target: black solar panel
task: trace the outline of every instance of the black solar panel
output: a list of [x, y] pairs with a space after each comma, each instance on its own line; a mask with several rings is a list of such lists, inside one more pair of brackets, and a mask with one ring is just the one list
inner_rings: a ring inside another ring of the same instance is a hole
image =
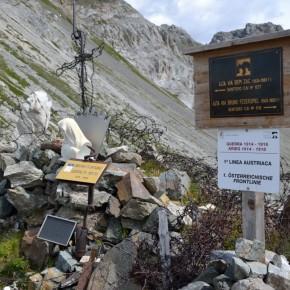
[[66, 246], [67, 246], [75, 229], [76, 225], [76, 222], [70, 220], [55, 216], [49, 215], [47, 215], [38, 233], [38, 238], [41, 239], [61, 245]]

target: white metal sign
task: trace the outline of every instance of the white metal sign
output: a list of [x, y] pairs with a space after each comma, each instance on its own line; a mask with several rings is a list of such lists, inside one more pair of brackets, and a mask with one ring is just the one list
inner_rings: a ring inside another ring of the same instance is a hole
[[250, 191], [270, 193], [279, 193], [280, 187], [280, 137], [279, 130], [275, 129], [238, 129], [228, 130], [218, 130], [218, 184], [219, 188], [246, 191]]

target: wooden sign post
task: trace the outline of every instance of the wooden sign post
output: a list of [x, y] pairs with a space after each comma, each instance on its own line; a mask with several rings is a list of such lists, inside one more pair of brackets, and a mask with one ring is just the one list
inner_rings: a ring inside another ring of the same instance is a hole
[[[195, 97], [194, 106], [196, 126], [198, 129], [219, 128], [226, 132], [225, 128], [245, 129], [258, 128], [258, 134], [263, 134], [262, 128], [275, 128], [289, 127], [290, 119], [290, 30], [240, 39], [188, 49], [185, 54], [193, 56], [194, 64]], [[244, 238], [265, 241], [264, 202], [264, 192], [279, 193], [279, 180], [270, 184], [272, 188], [268, 188], [266, 180], [273, 181], [279, 174], [280, 150], [277, 154], [274, 165], [261, 157], [261, 153], [269, 151], [268, 141], [247, 142], [246, 140], [234, 140], [224, 146], [218, 159], [222, 158], [223, 151], [239, 152], [245, 157], [223, 159], [219, 164], [219, 174], [218, 179], [219, 187], [229, 189], [243, 191], [242, 203], [243, 227]], [[279, 130], [273, 129], [273, 139], [275, 134], [279, 135]], [[222, 175], [220, 171], [222, 164], [224, 166]], [[275, 172], [269, 172], [271, 166]], [[247, 172], [240, 172], [242, 167]]]
[[264, 209], [264, 193], [252, 192], [246, 191], [242, 193], [242, 221], [243, 237], [247, 239], [252, 240], [256, 239], [265, 243], [265, 232]]
[[248, 239], [258, 239], [264, 242], [265, 238], [264, 227], [264, 193], [277, 193], [280, 189], [280, 141], [279, 130], [275, 129], [227, 129], [218, 131], [218, 188], [243, 191], [242, 202], [243, 234]]

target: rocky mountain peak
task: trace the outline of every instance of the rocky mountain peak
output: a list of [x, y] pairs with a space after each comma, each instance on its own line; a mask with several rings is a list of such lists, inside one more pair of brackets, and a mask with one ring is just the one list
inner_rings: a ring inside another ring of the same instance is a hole
[[[146, 19], [136, 10], [123, 0], [97, 1], [86, 0], [84, 1], [79, 1], [77, 11], [79, 24], [82, 25], [93, 34], [104, 40], [109, 44], [149, 79], [159, 86], [168, 91], [173, 95], [177, 97], [189, 107], [192, 108], [193, 96], [193, 67], [191, 57], [184, 56], [182, 51], [184, 47], [194, 46], [199, 44], [191, 38], [189, 34], [182, 29], [173, 25], [165, 25], [157, 26]], [[66, 12], [71, 15], [69, 4], [66, 8]]]
[[159, 28], [161, 34], [165, 43], [169, 45], [173, 48], [172, 43], [176, 43], [177, 47], [182, 50], [186, 47], [188, 47], [194, 45], [200, 45], [198, 42], [194, 41], [190, 35], [183, 29], [174, 25], [172, 25], [162, 24]]
[[210, 43], [218, 43], [235, 39], [240, 38], [251, 37], [249, 36], [259, 35], [267, 33], [271, 33], [281, 31], [283, 30], [282, 26], [280, 25], [273, 24], [272, 22], [268, 22], [266, 23], [259, 24], [247, 23], [245, 27], [245, 28], [235, 30], [228, 32], [219, 32], [215, 34], [214, 35]]

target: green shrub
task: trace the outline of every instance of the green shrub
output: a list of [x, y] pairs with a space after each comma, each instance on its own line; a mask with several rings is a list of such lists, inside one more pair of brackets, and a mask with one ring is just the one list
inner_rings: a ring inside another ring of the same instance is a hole
[[5, 281], [12, 281], [24, 279], [26, 273], [29, 269], [29, 265], [28, 261], [21, 257], [19, 252], [21, 239], [22, 237], [22, 233], [18, 232], [17, 233], [13, 232], [9, 232], [0, 238], [0, 287], [3, 287], [2, 283], [8, 283]]
[[161, 173], [166, 171], [166, 168], [159, 163], [158, 161], [154, 160], [146, 160], [141, 166], [141, 168], [144, 172], [146, 176], [159, 176]]

